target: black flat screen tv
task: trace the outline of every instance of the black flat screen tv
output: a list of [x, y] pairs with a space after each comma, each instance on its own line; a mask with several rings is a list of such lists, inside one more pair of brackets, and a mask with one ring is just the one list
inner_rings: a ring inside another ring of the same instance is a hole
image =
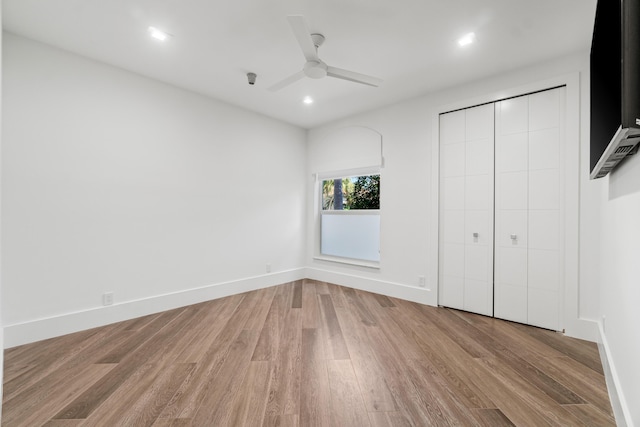
[[621, 160], [635, 152], [640, 141], [640, 0], [598, 0], [591, 48], [590, 63], [591, 114], [590, 121], [590, 178], [595, 179], [607, 175]]

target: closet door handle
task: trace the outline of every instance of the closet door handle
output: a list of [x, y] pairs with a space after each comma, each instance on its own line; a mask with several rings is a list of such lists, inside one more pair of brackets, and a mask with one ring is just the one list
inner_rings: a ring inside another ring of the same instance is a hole
[[478, 238], [479, 237], [479, 233], [478, 232], [474, 232], [473, 235], [474, 238]]
[[517, 241], [517, 235], [515, 234], [510, 234], [510, 239], [515, 241], [516, 239]]

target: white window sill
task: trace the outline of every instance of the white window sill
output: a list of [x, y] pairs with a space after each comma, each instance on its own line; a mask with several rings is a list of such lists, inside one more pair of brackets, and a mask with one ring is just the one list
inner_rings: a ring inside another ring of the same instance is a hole
[[320, 255], [322, 256], [314, 256], [313, 259], [315, 260], [331, 262], [362, 267], [370, 268], [375, 269], [380, 269], [380, 263], [376, 261], [372, 261], [360, 260], [350, 258], [336, 257], [326, 256]]

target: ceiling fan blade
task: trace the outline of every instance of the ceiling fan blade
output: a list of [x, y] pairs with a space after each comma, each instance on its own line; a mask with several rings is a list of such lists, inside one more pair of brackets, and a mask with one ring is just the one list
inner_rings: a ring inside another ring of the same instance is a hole
[[319, 61], [316, 48], [311, 37], [310, 32], [302, 15], [289, 15], [287, 18], [294, 34], [307, 61]]
[[279, 90], [305, 77], [304, 71], [299, 71], [299, 72], [292, 75], [279, 82], [268, 88], [269, 91], [273, 91], [274, 92]]
[[355, 72], [334, 67], [328, 66], [327, 69], [327, 75], [333, 77], [337, 78], [372, 86], [377, 87], [384, 81], [378, 78], [362, 74]]

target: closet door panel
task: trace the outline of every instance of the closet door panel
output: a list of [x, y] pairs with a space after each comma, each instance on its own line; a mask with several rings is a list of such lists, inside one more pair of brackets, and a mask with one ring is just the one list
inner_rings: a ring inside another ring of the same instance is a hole
[[488, 175], [478, 175], [474, 176], [467, 176], [465, 179], [465, 210], [481, 210], [488, 211], [492, 208], [493, 194], [493, 189], [490, 185], [491, 181]]
[[497, 173], [508, 172], [526, 171], [528, 167], [528, 156], [527, 152], [528, 140], [528, 135], [525, 131], [521, 133], [510, 134], [501, 136], [495, 155], [496, 159], [496, 169]]
[[442, 219], [443, 223], [444, 236], [446, 236], [446, 243], [454, 243], [463, 245], [465, 242], [465, 212], [462, 210], [449, 210], [444, 218]]
[[473, 141], [466, 143], [465, 157], [466, 173], [469, 175], [493, 174], [491, 158], [493, 154], [493, 139], [480, 139], [482, 140]]
[[527, 306], [528, 317], [527, 323], [536, 326], [554, 330], [558, 330], [559, 320], [559, 309], [558, 292], [532, 288], [528, 288], [528, 308]]
[[442, 149], [442, 158], [441, 165], [443, 177], [455, 177], [464, 176], [465, 172], [465, 143], [457, 143], [443, 146]]
[[559, 128], [560, 124], [560, 90], [556, 89], [536, 93], [528, 96], [529, 100], [529, 125], [528, 130], [533, 131], [550, 128]]
[[560, 259], [558, 251], [550, 251], [546, 250], [530, 249], [529, 252], [528, 263], [530, 267], [528, 271], [528, 283], [529, 287], [539, 289], [550, 291], [557, 291], [559, 288], [561, 276], [560, 263]]
[[465, 213], [464, 235], [465, 243], [468, 245], [481, 245], [487, 247], [491, 247], [494, 236], [493, 237], [493, 232], [490, 226], [492, 221], [489, 211], [469, 211]]
[[524, 171], [516, 172], [501, 173], [497, 176], [499, 181], [497, 187], [498, 195], [498, 209], [507, 210], [527, 210], [528, 206], [528, 174], [525, 170]]
[[488, 282], [489, 273], [489, 268], [488, 264], [490, 256], [487, 246], [477, 246], [467, 245], [465, 248], [465, 278], [486, 282]]
[[443, 186], [442, 193], [442, 197], [444, 212], [445, 216], [448, 210], [464, 210], [465, 178], [463, 177], [449, 177], [441, 179]]
[[441, 246], [439, 304], [488, 315], [493, 315], [493, 205], [494, 168], [493, 151], [494, 109], [492, 104], [440, 115], [440, 215], [441, 221], [440, 238]]
[[526, 248], [528, 244], [528, 212], [524, 210], [511, 210], [507, 211], [505, 210], [498, 213], [497, 218], [495, 241], [496, 247], [512, 247], [516, 246], [522, 248]]
[[496, 106], [496, 204], [495, 295], [496, 299], [495, 312], [496, 317], [526, 323], [528, 294], [527, 287], [527, 246], [530, 238], [528, 220], [529, 190], [528, 125], [529, 117], [527, 96], [498, 102]]
[[443, 273], [447, 276], [464, 277], [465, 253], [465, 248], [464, 244], [456, 244], [444, 243], [444, 252]]
[[529, 210], [558, 210], [560, 206], [559, 189], [559, 177], [557, 169], [545, 169], [541, 170], [532, 170], [529, 174]]
[[440, 289], [440, 305], [441, 305], [453, 308], [464, 309], [464, 301], [463, 297], [464, 291], [464, 277], [449, 276], [445, 275], [441, 279], [442, 285]]
[[495, 309], [496, 317], [504, 319], [523, 323], [527, 323], [527, 288], [524, 286], [514, 286], [505, 284], [496, 289], [496, 297], [497, 303]]
[[558, 211], [531, 211], [529, 214], [529, 249], [559, 250], [559, 215]]
[[494, 315], [491, 306], [493, 296], [493, 288], [485, 281], [480, 281], [469, 279], [465, 279], [465, 287], [464, 310], [489, 316]]
[[440, 115], [439, 126], [440, 133], [439, 136], [441, 146], [456, 143], [465, 142], [465, 124], [466, 116], [464, 110]]
[[469, 141], [481, 139], [489, 139], [493, 140], [494, 134], [494, 104], [487, 104], [485, 105], [479, 106], [462, 110], [466, 113], [465, 120], [465, 139]]
[[559, 128], [553, 128], [530, 132], [529, 137], [529, 167], [531, 170], [542, 169], [559, 169], [560, 139]]
[[499, 275], [500, 283], [526, 288], [527, 284], [527, 253], [526, 249], [518, 248], [501, 248], [500, 251], [501, 254], [498, 267], [499, 267]]
[[528, 97], [524, 96], [501, 101], [497, 105], [498, 109], [499, 107], [500, 121], [496, 123], [497, 130], [500, 135], [506, 135], [516, 133], [528, 132], [529, 129], [528, 124], [529, 119], [528, 102]]

